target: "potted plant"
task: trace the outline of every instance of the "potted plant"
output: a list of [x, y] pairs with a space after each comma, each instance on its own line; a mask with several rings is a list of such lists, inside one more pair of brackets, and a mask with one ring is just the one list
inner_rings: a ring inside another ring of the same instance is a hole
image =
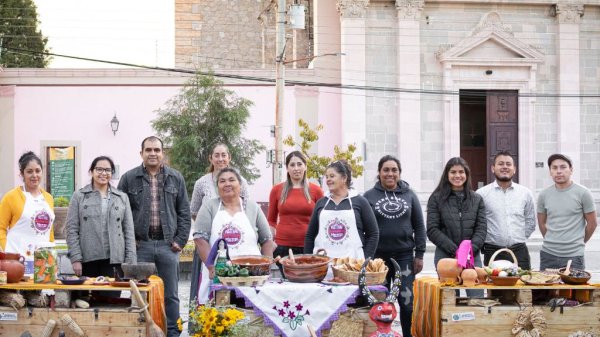
[[54, 235], [55, 239], [65, 239], [66, 237], [65, 229], [68, 209], [69, 203], [69, 199], [63, 196], [59, 196], [54, 198], [54, 211], [55, 215], [54, 226]]

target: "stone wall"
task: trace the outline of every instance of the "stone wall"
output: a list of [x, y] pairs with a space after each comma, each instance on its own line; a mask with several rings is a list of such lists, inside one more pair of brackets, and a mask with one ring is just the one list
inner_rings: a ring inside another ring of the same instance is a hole
[[[276, 1], [263, 0], [175, 0], [175, 27], [176, 33], [175, 44], [175, 64], [176, 68], [199, 69], [251, 69], [274, 68], [275, 60], [275, 33]], [[286, 48], [286, 60], [305, 58], [312, 53], [311, 26], [311, 1], [302, 1], [308, 12], [306, 18], [307, 25], [305, 30], [292, 31], [289, 27], [286, 32], [290, 36]], [[288, 66], [301, 68], [307, 66], [308, 60]], [[287, 0], [288, 6], [294, 0]]]

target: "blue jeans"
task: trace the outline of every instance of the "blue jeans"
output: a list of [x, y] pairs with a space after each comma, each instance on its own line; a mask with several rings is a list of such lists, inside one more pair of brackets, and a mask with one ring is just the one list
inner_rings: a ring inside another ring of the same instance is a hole
[[[434, 265], [437, 270], [437, 264], [440, 259], [445, 258], [455, 258], [455, 256], [449, 256], [446, 252], [439, 248], [436, 248], [434, 255]], [[466, 289], [466, 293], [468, 297], [472, 297], [479, 298], [484, 297], [484, 290], [472, 289]], [[477, 267], [482, 267], [482, 261], [480, 251], [474, 253], [474, 265]], [[459, 292], [457, 289], [457, 296], [459, 296]]]
[[397, 300], [399, 305], [400, 311], [399, 313], [403, 337], [412, 337], [411, 332], [413, 305], [413, 285], [415, 277], [413, 266], [413, 262], [414, 260], [412, 252], [396, 253], [379, 252], [374, 253], [376, 258], [382, 258], [389, 269], [386, 278], [388, 288], [395, 273], [395, 269], [390, 260], [392, 257], [397, 262], [401, 270], [401, 289]]
[[164, 240], [151, 240], [145, 241], [139, 240], [137, 248], [137, 259], [141, 262], [151, 262], [155, 263], [158, 272], [158, 276], [163, 280], [164, 286], [164, 297], [167, 322], [167, 337], [179, 337], [180, 333], [177, 327], [177, 321], [180, 317], [180, 313], [178, 293], [179, 271], [179, 253], [171, 251], [171, 244]]
[[568, 260], [572, 260], [571, 268], [581, 270], [585, 270], [585, 261], [584, 256], [561, 257], [553, 255], [541, 250], [540, 253], [540, 270], [542, 271], [546, 269], [551, 268], [557, 269], [566, 267]]

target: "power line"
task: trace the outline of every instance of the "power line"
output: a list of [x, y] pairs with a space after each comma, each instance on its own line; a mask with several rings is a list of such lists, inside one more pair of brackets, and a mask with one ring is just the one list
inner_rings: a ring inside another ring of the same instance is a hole
[[[275, 79], [262, 77], [230, 74], [175, 68], [159, 67], [155, 67], [123, 62], [111, 61], [46, 52], [28, 50], [10, 47], [3, 47], [4, 50], [24, 53], [32, 55], [42, 55], [60, 57], [95, 62], [153, 70], [177, 73], [210, 75], [221, 78], [270, 83], [275, 83]], [[366, 91], [392, 92], [437, 95], [460, 95], [460, 91], [453, 91], [437, 89], [413, 89], [389, 86], [352, 85], [348, 84], [331, 83], [286, 79], [286, 83], [296, 85], [358, 90]], [[600, 98], [600, 93], [594, 94], [567, 94], [545, 93], [525, 93], [519, 92], [516, 95], [524, 98], [528, 97], [545, 98], [571, 98], [575, 99], [582, 98]]]

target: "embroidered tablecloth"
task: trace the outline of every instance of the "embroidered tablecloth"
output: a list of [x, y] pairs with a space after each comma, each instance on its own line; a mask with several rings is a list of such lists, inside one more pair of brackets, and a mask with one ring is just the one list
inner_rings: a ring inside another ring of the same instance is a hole
[[[333, 321], [337, 320], [340, 314], [348, 310], [347, 305], [354, 303], [359, 293], [358, 286], [354, 285], [340, 286], [334, 286], [317, 283], [302, 283], [284, 282], [276, 279], [268, 281], [265, 285], [258, 287], [226, 287], [220, 284], [212, 285], [212, 290], [218, 290], [226, 288], [235, 290], [237, 296], [244, 299], [247, 307], [251, 307], [256, 315], [263, 317], [265, 325], [272, 326], [276, 335], [286, 337], [305, 337], [310, 335], [306, 325], [310, 324], [316, 331], [318, 336], [321, 336], [321, 331], [330, 328]], [[371, 290], [383, 291], [387, 289], [383, 286], [371, 286]]]

